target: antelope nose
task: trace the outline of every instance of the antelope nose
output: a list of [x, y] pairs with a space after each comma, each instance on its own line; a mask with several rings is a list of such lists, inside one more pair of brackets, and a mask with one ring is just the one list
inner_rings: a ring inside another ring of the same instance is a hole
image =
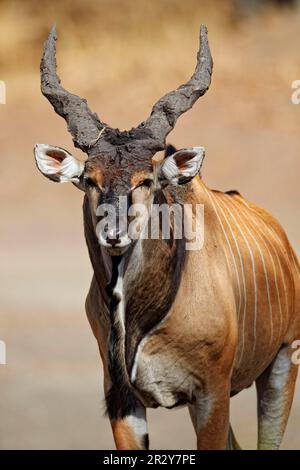
[[114, 247], [119, 243], [120, 239], [120, 232], [118, 231], [112, 230], [108, 232], [107, 239], [107, 243], [108, 243], [113, 247]]

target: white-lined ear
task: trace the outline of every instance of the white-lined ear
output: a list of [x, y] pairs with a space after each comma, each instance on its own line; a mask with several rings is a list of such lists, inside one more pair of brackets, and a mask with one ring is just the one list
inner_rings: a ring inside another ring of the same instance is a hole
[[65, 150], [59, 147], [43, 144], [36, 144], [34, 148], [34, 153], [37, 166], [43, 175], [55, 182], [65, 183], [66, 182], [78, 183], [80, 175], [84, 172], [84, 163], [78, 160]]
[[192, 180], [199, 172], [201, 168], [204, 159], [205, 153], [204, 147], [194, 147], [187, 149], [182, 149], [165, 158], [161, 165], [159, 176], [160, 180], [165, 181], [167, 180], [169, 183], [177, 185], [184, 184]]

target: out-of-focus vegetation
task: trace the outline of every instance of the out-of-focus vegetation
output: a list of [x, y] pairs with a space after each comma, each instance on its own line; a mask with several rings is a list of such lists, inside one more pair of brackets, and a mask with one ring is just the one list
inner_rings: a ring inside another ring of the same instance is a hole
[[[232, 2], [227, 0], [217, 0], [213, 2], [206, 0], [156, 0], [152, 1], [144, 0], [55, 0], [43, 2], [36, 0], [0, 0], [0, 40], [1, 44], [0, 65], [7, 73], [16, 71], [22, 65], [24, 73], [36, 65], [36, 54], [40, 53], [42, 44], [52, 24], [57, 23], [60, 39], [60, 48], [65, 52], [65, 59], [70, 51], [75, 62], [83, 51], [92, 51], [95, 63], [99, 63], [108, 55], [112, 56], [118, 47], [125, 45], [128, 52], [132, 49], [139, 50], [141, 43], [149, 42], [149, 46], [156, 41], [160, 42], [168, 35], [174, 33], [179, 38], [198, 27], [200, 21], [204, 22], [210, 19], [212, 23], [219, 26], [228, 24], [231, 12]], [[126, 56], [121, 68], [126, 69]]]
[[[241, 125], [239, 113], [250, 114], [247, 124], [252, 118], [264, 126], [272, 126], [279, 119], [281, 123], [285, 122], [288, 132], [299, 130], [289, 109], [291, 81], [299, 78], [300, 63], [299, 38], [300, 9], [298, 0], [152, 0], [60, 0], [42, 2], [35, 0], [0, 0], [0, 79], [7, 81], [9, 100], [17, 103], [41, 99], [39, 88], [39, 65], [44, 41], [53, 23], [57, 23], [58, 35], [58, 69], [64, 86], [94, 102], [96, 98], [101, 105], [97, 111], [113, 125], [129, 126], [144, 118], [155, 100], [187, 79], [193, 71], [198, 44], [198, 33], [200, 22], [208, 26], [210, 43], [215, 64], [212, 84], [214, 96], [221, 106], [232, 96], [236, 111], [231, 113], [231, 118]], [[128, 123], [128, 103], [134, 103], [131, 114], [133, 119]], [[273, 113], [275, 99], [280, 114]], [[127, 102], [127, 109], [121, 105]], [[259, 110], [259, 102], [264, 103]]]
[[[57, 23], [58, 35], [58, 70], [65, 87], [90, 99], [96, 96], [103, 107], [110, 100], [111, 117], [117, 115], [121, 127], [127, 124], [127, 119], [122, 120], [122, 114], [129, 115], [124, 108], [116, 110], [115, 104], [134, 102], [137, 119], [144, 119], [146, 111], [160, 95], [186, 80], [193, 71], [198, 44], [198, 33], [200, 22], [208, 26], [210, 42], [215, 65], [212, 86], [221, 105], [224, 97], [235, 91], [236, 107], [239, 99], [246, 113], [250, 97], [258, 103], [263, 95], [264, 107], [259, 113], [258, 106], [249, 108], [265, 126], [279, 117], [271, 112], [272, 100], [278, 100], [277, 105], [289, 100], [291, 80], [299, 78], [300, 62], [299, 42], [300, 0], [152, 0], [55, 0], [44, 2], [37, 0], [0, 0], [0, 79], [7, 81], [10, 102], [32, 101], [39, 95], [39, 65], [44, 41], [53, 23]], [[289, 131], [295, 128], [295, 120], [286, 124]]]
[[223, 30], [231, 31], [236, 30], [245, 18], [254, 17], [276, 10], [276, 6], [295, 7], [299, 4], [299, 0], [155, 0], [55, 0], [42, 2], [38, 0], [0, 0], [0, 41], [1, 45], [0, 64], [2, 74], [19, 73], [24, 74], [33, 70], [40, 55], [42, 44], [52, 24], [57, 23], [60, 41], [60, 50], [64, 50], [64, 62], [68, 62], [69, 57], [80, 69], [85, 65], [79, 62], [83, 53], [90, 54], [94, 61], [94, 70], [106, 76], [107, 71], [102, 69], [108, 56], [113, 60], [113, 56], [122, 48], [122, 73], [126, 74], [136, 63], [128, 63], [129, 57], [137, 55], [143, 63], [147, 57], [147, 49], [153, 47], [153, 43], [162, 44], [172, 36], [177, 38], [177, 45], [185, 44], [186, 39], [196, 32], [200, 22], [208, 24], [210, 30], [217, 31], [221, 35]]

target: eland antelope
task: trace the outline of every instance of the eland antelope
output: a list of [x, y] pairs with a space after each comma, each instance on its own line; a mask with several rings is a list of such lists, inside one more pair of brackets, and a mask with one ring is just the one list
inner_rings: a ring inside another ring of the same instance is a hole
[[[35, 145], [35, 157], [38, 169], [49, 179], [56, 182], [71, 182], [84, 192], [83, 212], [85, 237], [94, 274], [86, 302], [86, 312], [98, 344], [103, 364], [106, 407], [117, 449], [147, 449], [149, 444], [145, 408], [187, 406], [196, 432], [198, 449], [235, 449], [239, 447], [229, 423], [229, 399], [255, 382], [257, 388], [259, 449], [278, 449], [281, 443], [291, 407], [298, 367], [291, 359], [293, 341], [300, 338], [300, 299], [299, 264], [285, 233], [277, 221], [265, 211], [246, 201], [238, 192], [232, 191], [225, 193], [209, 189], [199, 174], [205, 151], [200, 147], [178, 150], [166, 145], [166, 138], [181, 114], [188, 110], [209, 88], [212, 71], [212, 61], [205, 26], [201, 26], [196, 69], [190, 80], [157, 101], [149, 117], [137, 127], [127, 131], [112, 128], [102, 122], [89, 108], [87, 102], [63, 88], [56, 71], [56, 28], [52, 29], [45, 44], [41, 67], [41, 90], [56, 112], [66, 120], [75, 145], [88, 155], [84, 164], [62, 148], [44, 144]], [[185, 239], [174, 237], [175, 221], [171, 218], [171, 238], [130, 237], [119, 222], [104, 236], [96, 230], [104, 215], [99, 215], [98, 208], [105, 204], [118, 208], [121, 195], [130, 205], [141, 204], [148, 209], [147, 216], [124, 214], [128, 221], [137, 219], [140, 235], [151, 219], [151, 208], [156, 204], [191, 205], [190, 222], [196, 223], [196, 205], [204, 205], [204, 243], [201, 249], [186, 250]], [[154, 161], [152, 156], [165, 149], [165, 158]]]

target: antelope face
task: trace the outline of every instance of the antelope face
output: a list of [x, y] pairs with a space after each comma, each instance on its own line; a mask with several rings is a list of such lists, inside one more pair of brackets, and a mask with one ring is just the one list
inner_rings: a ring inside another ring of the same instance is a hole
[[139, 238], [147, 226], [155, 196], [169, 185], [181, 185], [187, 183], [198, 174], [204, 157], [204, 147], [197, 147], [175, 151], [159, 162], [155, 162], [140, 160], [116, 159], [106, 155], [90, 157], [85, 163], [78, 160], [67, 151], [61, 148], [43, 144], [37, 144], [34, 149], [35, 157], [38, 169], [50, 180], [61, 183], [70, 182], [83, 191], [88, 198], [94, 229], [100, 244], [112, 255], [119, 255], [123, 253]]
[[[156, 192], [165, 191], [166, 186], [187, 183], [199, 172], [205, 151], [202, 147], [180, 150], [169, 155], [159, 164], [152, 165], [152, 157], [160, 150], [165, 148], [166, 137], [174, 127], [179, 116], [192, 107], [199, 97], [203, 96], [209, 88], [212, 71], [212, 60], [207, 38], [207, 28], [201, 25], [199, 35], [200, 42], [196, 67], [191, 79], [176, 90], [166, 94], [155, 103], [148, 118], [136, 127], [128, 131], [122, 131], [113, 128], [101, 121], [97, 115], [90, 110], [87, 101], [71, 93], [62, 86], [56, 70], [56, 43], [57, 37], [55, 25], [52, 29], [44, 45], [44, 52], [41, 62], [41, 91], [51, 104], [56, 112], [66, 120], [75, 145], [89, 156], [85, 163], [79, 161], [64, 149], [43, 144], [35, 146], [35, 155], [38, 168], [48, 178], [56, 182], [71, 182], [85, 192], [88, 199], [95, 232], [101, 245], [114, 254], [119, 254], [126, 250], [142, 233], [147, 222]], [[135, 237], [127, 228], [129, 222]], [[110, 217], [105, 212], [111, 212]]]

